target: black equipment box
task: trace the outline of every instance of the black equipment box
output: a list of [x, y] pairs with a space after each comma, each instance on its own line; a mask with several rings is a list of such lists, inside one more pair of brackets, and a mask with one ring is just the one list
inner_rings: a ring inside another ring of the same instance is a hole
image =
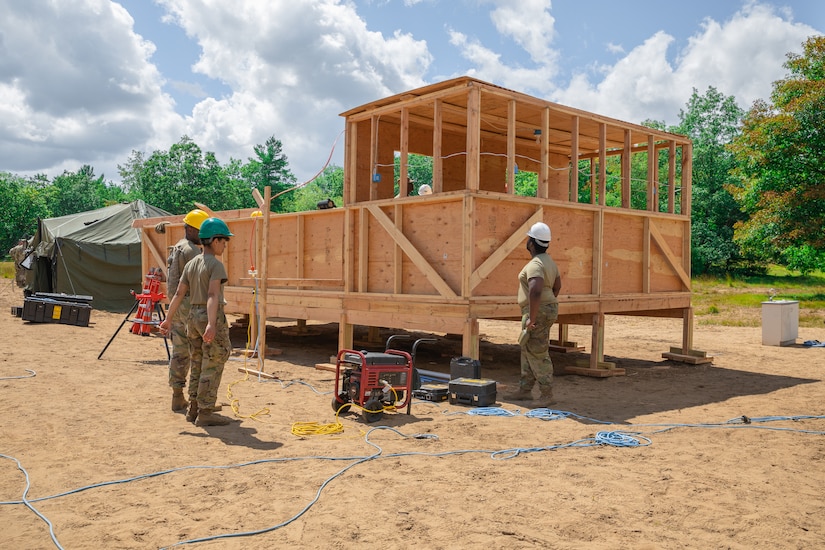
[[450, 365], [450, 379], [463, 378], [470, 378], [477, 379], [481, 378], [481, 365], [480, 361], [469, 357], [456, 357], [451, 360]]
[[413, 397], [423, 400], [437, 402], [446, 401], [449, 397], [449, 386], [446, 384], [423, 384], [420, 388], [413, 390]]
[[[369, 365], [407, 365], [407, 360], [405, 356], [396, 354], [377, 352], [362, 352], [364, 355], [364, 364]], [[343, 362], [354, 364], [359, 366], [362, 365], [362, 359], [360, 355], [353, 353], [345, 353], [342, 358]]]
[[79, 303], [91, 306], [94, 297], [85, 295], [72, 295], [61, 293], [54, 293], [38, 292], [33, 295], [36, 298], [50, 299], [61, 302]]
[[451, 404], [459, 404], [483, 407], [493, 405], [496, 401], [496, 381], [487, 379], [459, 378], [449, 381], [449, 400]]
[[89, 323], [91, 310], [91, 305], [77, 301], [64, 301], [36, 295], [25, 298], [21, 318], [26, 321], [41, 323], [48, 322], [86, 327]]

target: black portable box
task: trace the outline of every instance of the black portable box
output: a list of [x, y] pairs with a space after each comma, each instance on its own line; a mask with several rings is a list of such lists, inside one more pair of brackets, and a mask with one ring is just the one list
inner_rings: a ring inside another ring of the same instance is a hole
[[47, 322], [65, 324], [84, 327], [89, 325], [91, 308], [89, 304], [78, 301], [64, 301], [35, 295], [25, 298], [21, 318], [26, 321], [41, 323]]
[[446, 401], [449, 397], [449, 388], [447, 384], [432, 383], [434, 384], [423, 384], [412, 392], [415, 398], [423, 400], [437, 402]]
[[496, 402], [496, 381], [487, 379], [459, 378], [449, 381], [449, 400], [451, 404], [460, 404], [474, 406], [490, 406]]
[[450, 379], [463, 378], [470, 378], [477, 379], [481, 378], [481, 364], [479, 360], [464, 356], [453, 358], [450, 363]]

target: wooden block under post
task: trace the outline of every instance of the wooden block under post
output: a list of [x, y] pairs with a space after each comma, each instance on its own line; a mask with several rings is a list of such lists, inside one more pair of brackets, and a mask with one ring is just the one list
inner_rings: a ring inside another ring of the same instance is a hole
[[549, 351], [564, 353], [577, 352], [584, 351], [584, 346], [579, 346], [574, 342], [554, 340], [549, 340]]
[[596, 368], [572, 366], [566, 366], [564, 370], [569, 374], [574, 374], [601, 378], [625, 375], [625, 369], [621, 368]]
[[337, 365], [334, 363], [319, 363], [315, 365], [315, 369], [318, 370], [328, 371], [333, 372], [337, 372]]
[[700, 355], [695, 355], [693, 354], [687, 355], [679, 353], [666, 353], [662, 353], [662, 357], [668, 359], [678, 362], [686, 363], [695, 365], [702, 364], [712, 364], [714, 358]]

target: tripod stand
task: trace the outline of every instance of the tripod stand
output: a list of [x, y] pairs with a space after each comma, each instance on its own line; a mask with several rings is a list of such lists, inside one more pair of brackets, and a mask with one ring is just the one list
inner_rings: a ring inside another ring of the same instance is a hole
[[[152, 267], [146, 277], [142, 294], [131, 291], [136, 300], [132, 307], [97, 358], [101, 359], [107, 349], [127, 321], [131, 321], [133, 325], [131, 331], [142, 336], [149, 336], [151, 332], [151, 327], [159, 325], [165, 318], [165, 314], [159, 302], [166, 296], [159, 292], [160, 274]], [[168, 359], [172, 359], [167, 338], [164, 334], [163, 339]], [[139, 312], [133, 320], [129, 318], [135, 311]], [[158, 321], [153, 321], [153, 313], [157, 313]]]

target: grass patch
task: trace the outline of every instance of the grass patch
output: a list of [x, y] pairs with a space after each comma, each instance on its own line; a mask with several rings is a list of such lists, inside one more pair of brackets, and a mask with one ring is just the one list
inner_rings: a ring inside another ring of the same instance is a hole
[[14, 262], [0, 262], [0, 275], [5, 279], [9, 279], [14, 277]]
[[800, 311], [799, 326], [822, 328], [825, 320], [825, 274], [818, 272], [804, 276], [792, 273], [781, 267], [770, 267], [766, 275], [736, 278], [728, 277], [698, 277], [693, 280], [692, 302], [697, 322], [702, 325], [735, 326], [761, 326], [761, 314], [762, 302], [768, 301], [773, 294], [775, 300], [794, 300], [799, 302]]

